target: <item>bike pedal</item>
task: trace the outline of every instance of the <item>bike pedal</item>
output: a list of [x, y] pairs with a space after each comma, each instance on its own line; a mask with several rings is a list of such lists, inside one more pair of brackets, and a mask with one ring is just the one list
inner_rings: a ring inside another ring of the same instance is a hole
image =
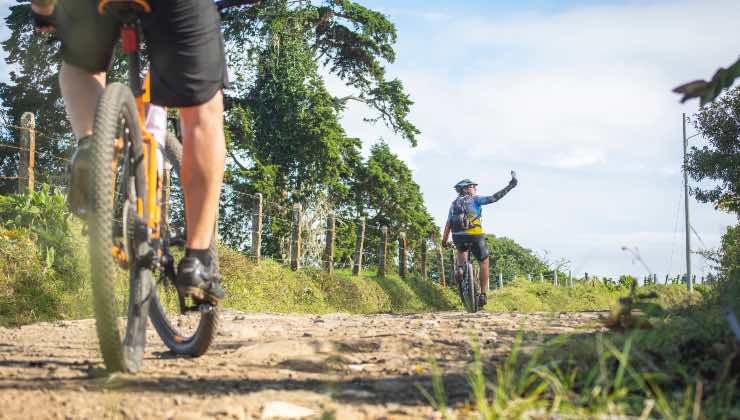
[[208, 303], [201, 303], [201, 304], [190, 306], [185, 307], [184, 313], [185, 312], [192, 312], [207, 313], [213, 311], [214, 307], [212, 304]]
[[201, 313], [207, 313], [213, 311], [215, 308], [215, 306], [209, 303], [202, 303], [198, 305], [197, 310]]

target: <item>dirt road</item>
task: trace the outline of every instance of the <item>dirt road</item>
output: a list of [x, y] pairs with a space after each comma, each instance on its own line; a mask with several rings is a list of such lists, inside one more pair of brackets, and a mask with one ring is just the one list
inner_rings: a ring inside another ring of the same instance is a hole
[[0, 418], [70, 418], [199, 419], [203, 418], [246, 419], [281, 418], [331, 418], [330, 412], [338, 419], [389, 418], [437, 418], [434, 410], [423, 397], [416, 384], [430, 388], [429, 356], [436, 358], [443, 372], [449, 402], [461, 406], [468, 397], [464, 368], [472, 359], [471, 335], [477, 336], [485, 360], [502, 360], [509, 351], [518, 331], [524, 331], [525, 344], [533, 344], [545, 337], [573, 331], [590, 332], [599, 328], [596, 313], [561, 314], [465, 313], [451, 312], [404, 315], [302, 315], [246, 314], [226, 311], [217, 341], [206, 355], [198, 359], [172, 357], [152, 330], [142, 371], [135, 375], [102, 376], [93, 320], [67, 321], [43, 323], [8, 329], [0, 328]]

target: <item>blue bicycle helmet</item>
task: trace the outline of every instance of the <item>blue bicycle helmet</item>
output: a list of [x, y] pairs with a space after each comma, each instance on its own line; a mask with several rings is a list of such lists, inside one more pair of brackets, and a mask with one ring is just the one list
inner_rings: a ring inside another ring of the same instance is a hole
[[454, 188], [458, 194], [462, 193], [463, 189], [467, 187], [472, 185], [477, 186], [478, 184], [469, 179], [463, 179], [456, 184], [455, 183]]

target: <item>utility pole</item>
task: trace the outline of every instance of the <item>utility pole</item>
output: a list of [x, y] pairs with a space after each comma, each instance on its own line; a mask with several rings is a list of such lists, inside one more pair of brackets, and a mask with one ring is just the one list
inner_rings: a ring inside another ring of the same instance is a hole
[[686, 249], [686, 271], [687, 287], [689, 292], [693, 292], [690, 250], [690, 233], [689, 210], [689, 195], [687, 169], [687, 148], [686, 125], [686, 118], [685, 113], [682, 113], [683, 141], [683, 161], [684, 183], [685, 207], [685, 227]]

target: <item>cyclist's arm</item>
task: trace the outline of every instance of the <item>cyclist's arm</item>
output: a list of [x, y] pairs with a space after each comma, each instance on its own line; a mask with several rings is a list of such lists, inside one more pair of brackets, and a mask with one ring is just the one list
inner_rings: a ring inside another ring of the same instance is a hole
[[450, 224], [449, 220], [448, 220], [445, 225], [442, 238], [442, 246], [446, 246], [448, 242], [450, 231], [451, 231]]
[[501, 190], [490, 196], [482, 196], [476, 197], [478, 202], [482, 205], [494, 203], [502, 198], [517, 185], [516, 179], [512, 179], [512, 180], [506, 187]]

